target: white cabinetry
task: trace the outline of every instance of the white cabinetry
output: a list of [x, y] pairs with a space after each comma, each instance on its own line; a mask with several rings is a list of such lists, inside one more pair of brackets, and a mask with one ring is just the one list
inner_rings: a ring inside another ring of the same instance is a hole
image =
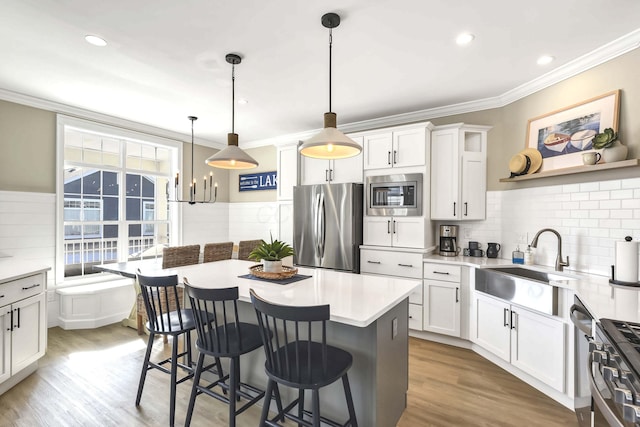
[[278, 147], [277, 152], [277, 167], [278, 175], [277, 196], [278, 200], [292, 200], [293, 196], [293, 188], [297, 183], [297, 161], [298, 151], [296, 145], [290, 145], [286, 146]]
[[[332, 160], [318, 159], [301, 156], [301, 168], [302, 172], [301, 181], [301, 185], [336, 183], [359, 183], [363, 182], [363, 155], [361, 152], [359, 155], [344, 159]], [[362, 146], [363, 141], [363, 136], [349, 136], [356, 142]]]
[[29, 276], [0, 283], [0, 324], [2, 328], [0, 346], [0, 383], [5, 381], [45, 355], [46, 341], [46, 296], [44, 292], [47, 277], [43, 272]]
[[363, 244], [373, 246], [403, 247], [408, 248], [424, 248], [425, 240], [425, 221], [424, 217], [399, 217], [377, 216], [365, 216], [363, 219]]
[[432, 132], [431, 149], [431, 218], [442, 220], [474, 220], [485, 219], [486, 213], [486, 174], [487, 132], [491, 127], [459, 124], [436, 127]]
[[364, 159], [364, 170], [394, 168], [416, 166], [424, 166], [426, 163], [426, 148], [428, 145], [428, 132], [431, 128], [431, 123], [424, 123], [417, 126], [401, 127], [389, 129], [385, 129], [384, 132], [374, 132], [364, 135], [363, 147]]
[[475, 299], [475, 317], [472, 340], [477, 344], [508, 362], [517, 368], [561, 392], [565, 391], [565, 325], [562, 321], [476, 292]]
[[423, 330], [457, 337], [461, 337], [461, 266], [454, 265], [425, 263], [423, 289], [424, 300], [423, 311]]

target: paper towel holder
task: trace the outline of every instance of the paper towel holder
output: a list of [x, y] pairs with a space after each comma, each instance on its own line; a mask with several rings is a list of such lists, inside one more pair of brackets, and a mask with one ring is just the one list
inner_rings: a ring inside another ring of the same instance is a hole
[[[630, 281], [632, 282], [618, 280], [614, 277], [616, 277], [616, 269], [615, 265], [611, 265], [611, 277], [609, 280], [610, 283], [615, 285], [629, 287], [640, 287], [640, 281]], [[632, 237], [630, 236], [626, 236], [625, 239], [626, 242], [630, 242], [632, 241]]]

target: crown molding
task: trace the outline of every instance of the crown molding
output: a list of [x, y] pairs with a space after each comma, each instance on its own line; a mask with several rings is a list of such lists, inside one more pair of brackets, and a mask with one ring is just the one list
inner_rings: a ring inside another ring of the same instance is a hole
[[[350, 133], [431, 120], [436, 118], [502, 107], [590, 69], [640, 47], [640, 29], [637, 29], [542, 76], [497, 96], [478, 100], [393, 115], [344, 124], [338, 127], [343, 133]], [[26, 95], [0, 88], [0, 99], [71, 116], [81, 118], [153, 135], [181, 141], [190, 140], [190, 135], [180, 133], [72, 106]], [[243, 148], [253, 148], [268, 145], [288, 145], [309, 138], [322, 129], [321, 128], [269, 138], [243, 142]], [[195, 137], [196, 144], [218, 149], [223, 149], [227, 145]]]
[[[56, 113], [65, 115], [76, 118], [92, 121], [101, 124], [109, 125], [154, 136], [161, 137], [183, 142], [191, 142], [191, 134], [185, 134], [117, 117], [61, 103], [27, 95], [1, 88], [0, 89], [0, 100], [11, 102]], [[195, 137], [193, 141], [197, 144], [217, 149], [225, 148], [226, 144], [214, 142], [200, 138]]]

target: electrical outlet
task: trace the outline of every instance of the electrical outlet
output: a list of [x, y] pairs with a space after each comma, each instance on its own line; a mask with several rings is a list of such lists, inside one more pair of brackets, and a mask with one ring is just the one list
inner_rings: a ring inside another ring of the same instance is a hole
[[471, 231], [470, 227], [463, 227], [462, 232], [463, 230], [463, 235], [464, 239], [470, 239], [471, 237]]
[[394, 339], [398, 334], [398, 320], [397, 318], [393, 318], [392, 323], [392, 339]]
[[526, 233], [517, 233], [516, 236], [516, 243], [519, 244], [527, 244], [527, 242]]

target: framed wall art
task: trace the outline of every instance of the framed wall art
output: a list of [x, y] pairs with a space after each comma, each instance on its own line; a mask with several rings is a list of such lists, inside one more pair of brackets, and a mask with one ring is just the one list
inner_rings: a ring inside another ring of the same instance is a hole
[[543, 158], [542, 171], [558, 169], [582, 165], [581, 152], [593, 150], [592, 141], [595, 135], [607, 128], [613, 128], [617, 133], [618, 127], [620, 89], [590, 99], [529, 120], [528, 124], [526, 148], [535, 148], [539, 150]]

